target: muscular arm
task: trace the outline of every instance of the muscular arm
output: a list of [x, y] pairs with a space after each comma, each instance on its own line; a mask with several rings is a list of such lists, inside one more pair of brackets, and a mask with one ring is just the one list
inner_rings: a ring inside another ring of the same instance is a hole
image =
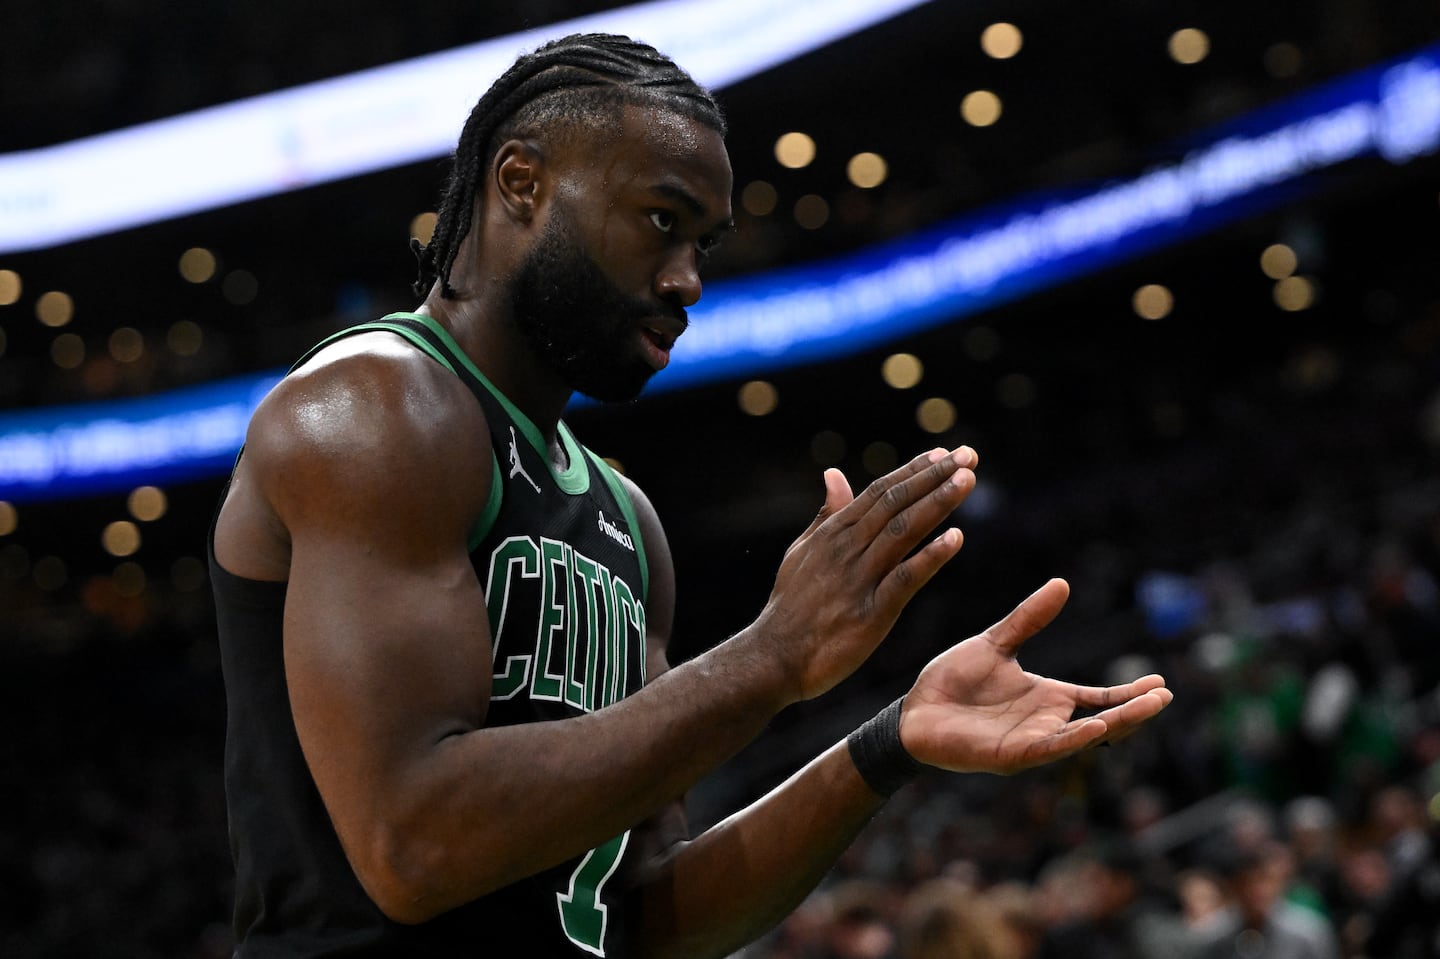
[[[375, 903], [396, 921], [421, 921], [592, 848], [659, 811], [752, 738], [780, 708], [831, 687], [865, 659], [910, 597], [959, 546], [953, 533], [914, 550], [974, 482], [957, 457], [923, 456], [852, 501], [831, 476], [827, 507], [786, 556], [772, 600], [755, 624], [703, 656], [672, 670], [623, 702], [572, 720], [484, 729], [492, 670], [487, 611], [463, 539], [489, 494], [490, 451], [481, 414], [456, 381], [420, 356], [371, 349], [309, 366], [286, 380], [256, 415], [234, 501], [265, 504], [290, 540], [284, 649], [293, 714], [307, 762], [351, 864]], [[222, 513], [216, 555], [234, 572], [235, 543], [253, 523]]]

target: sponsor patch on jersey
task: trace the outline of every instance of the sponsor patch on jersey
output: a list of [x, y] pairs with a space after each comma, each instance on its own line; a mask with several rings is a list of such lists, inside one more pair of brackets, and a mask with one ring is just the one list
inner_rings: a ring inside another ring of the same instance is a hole
[[634, 546], [631, 536], [617, 524], [606, 517], [603, 510], [598, 510], [598, 527], [601, 532], [629, 551], [634, 552]]

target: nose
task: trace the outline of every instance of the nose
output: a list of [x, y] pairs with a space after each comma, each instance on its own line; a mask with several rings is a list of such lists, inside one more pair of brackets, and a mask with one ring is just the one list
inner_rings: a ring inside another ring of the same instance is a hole
[[668, 257], [655, 278], [655, 294], [665, 301], [674, 303], [683, 308], [693, 306], [701, 297], [702, 286], [699, 274], [696, 249], [687, 246]]

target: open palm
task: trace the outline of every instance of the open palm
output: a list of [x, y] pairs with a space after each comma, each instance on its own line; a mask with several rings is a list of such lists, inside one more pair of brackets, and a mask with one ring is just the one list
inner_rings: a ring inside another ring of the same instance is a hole
[[[1057, 578], [1045, 584], [994, 626], [946, 650], [925, 667], [904, 702], [900, 730], [903, 745], [919, 762], [954, 771], [980, 771], [1007, 774], [1064, 757], [1091, 745], [1122, 738], [1161, 711], [1173, 698], [1162, 677], [1153, 674], [1122, 685], [1103, 687], [1082, 686], [1026, 672], [1015, 659], [1019, 646], [1053, 620], [1068, 598], [1069, 587]], [[1072, 718], [1077, 709], [1100, 711], [1081, 718]]]

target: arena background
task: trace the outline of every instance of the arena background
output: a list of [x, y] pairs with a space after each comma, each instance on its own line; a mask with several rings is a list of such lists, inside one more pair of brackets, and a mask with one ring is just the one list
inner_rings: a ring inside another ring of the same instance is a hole
[[[1412, 939], [1376, 952], [1373, 920], [1409, 874], [1384, 856], [1396, 834], [1424, 834], [1439, 809], [1440, 484], [1433, 473], [1440, 447], [1440, 166], [1432, 146], [1399, 163], [1369, 155], [1331, 165], [1206, 230], [1136, 248], [1109, 262], [840, 356], [658, 392], [622, 409], [577, 406], [571, 425], [647, 490], [667, 524], [681, 584], [674, 658], [687, 659], [747, 623], [764, 601], [780, 554], [820, 504], [820, 468], [839, 464], [856, 485], [927, 446], [969, 444], [982, 452], [981, 484], [959, 516], [967, 544], [858, 675], [824, 698], [781, 715], [766, 735], [693, 793], [691, 816], [702, 827], [756, 796], [896, 695], [934, 652], [984, 627], [1049, 575], [1069, 577], [1074, 599], [1059, 621], [1024, 651], [1026, 667], [1092, 683], [1163, 670], [1178, 699], [1152, 727], [1122, 746], [1011, 779], [929, 776], [885, 812], [797, 919], [751, 951], [754, 956], [885, 955], [909, 890], [936, 876], [1039, 893], [1046, 866], [1094, 836], [1128, 833], [1165, 867], [1182, 870], [1244, 809], [1269, 817], [1281, 838], [1294, 799], [1320, 796], [1335, 816], [1340, 897], [1329, 913], [1349, 955], [1434, 955], [1434, 903]], [[1003, 204], [1125, 180], [1180, 157], [1214, 129], [1440, 41], [1440, 8], [1433, 3], [955, 2], [936, 0], [721, 89], [730, 119], [738, 230], [709, 268], [716, 282], [846, 256]], [[221, 779], [224, 701], [203, 559], [205, 531], [223, 476], [207, 474], [142, 494], [33, 495], [0, 504], [0, 948], [5, 957], [228, 956], [229, 862]], [[0, 258], [0, 400], [6, 414], [145, 395], [284, 366], [325, 332], [412, 303], [409, 237], [433, 208], [445, 164], [427, 161]], [[0, 59], [0, 153], [31, 150], [619, 6], [561, 0], [516, 4], [195, 4], [11, 2]], [[884, 181], [857, 187], [846, 163], [864, 151], [884, 158]], [[795, 131], [813, 139], [813, 161], [784, 166], [776, 142]], [[1346, 881], [1348, 861], [1386, 865], [1371, 886]], [[1383, 795], [1409, 811], [1399, 826], [1376, 811]], [[869, 937], [836, 931], [862, 913]]]

